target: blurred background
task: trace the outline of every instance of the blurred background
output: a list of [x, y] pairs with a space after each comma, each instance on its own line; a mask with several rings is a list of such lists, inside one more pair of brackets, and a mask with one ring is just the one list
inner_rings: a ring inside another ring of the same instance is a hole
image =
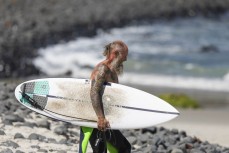
[[[141, 89], [161, 97], [176, 107], [189, 108], [202, 108], [194, 112], [189, 110], [181, 111], [181, 117], [166, 126], [184, 129], [193, 134], [205, 134], [198, 129], [204, 129], [199, 122], [207, 123], [209, 131], [202, 137], [229, 146], [229, 140], [218, 140], [229, 137], [229, 133], [222, 128], [229, 128], [229, 121], [225, 119], [228, 114], [229, 98], [229, 0], [124, 0], [109, 1], [105, 0], [70, 0], [66, 1], [60, 0], [0, 0], [0, 81], [13, 80], [27, 80], [31, 78], [58, 77], [89, 78], [93, 67], [104, 58], [102, 55], [105, 45], [117, 39], [124, 41], [129, 46], [129, 56], [124, 68], [124, 74], [120, 79], [120, 83]], [[219, 139], [204, 136], [217, 136], [213, 133], [216, 129], [220, 130], [222, 135], [218, 135]]]

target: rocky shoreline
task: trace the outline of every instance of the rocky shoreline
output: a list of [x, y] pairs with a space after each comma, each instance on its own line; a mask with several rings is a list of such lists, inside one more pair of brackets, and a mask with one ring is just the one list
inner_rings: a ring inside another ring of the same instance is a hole
[[[16, 86], [16, 83], [5, 82], [0, 82], [0, 131], [0, 153], [5, 153], [42, 152], [71, 153], [78, 151], [79, 135], [79, 127], [69, 124], [53, 120], [35, 113], [26, 108], [18, 103], [14, 97], [14, 90]], [[154, 152], [161, 153], [229, 153], [229, 148], [221, 146], [217, 144], [211, 144], [206, 141], [202, 141], [197, 137], [191, 137], [184, 131], [179, 131], [176, 129], [169, 130], [162, 127], [151, 127], [151, 128], [131, 130], [124, 130], [122, 131], [132, 145], [132, 153], [150, 153]], [[88, 152], [92, 152], [90, 148]]]
[[153, 21], [157, 19], [171, 19], [175, 17], [191, 17], [199, 15], [210, 16], [216, 16], [227, 11], [229, 7], [229, 0], [203, 0], [199, 1], [187, 0], [162, 0], [149, 1], [145, 0], [118, 0], [114, 1], [96, 0], [68, 0], [67, 2], [59, 0], [41, 0], [37, 1], [23, 0], [0, 0], [0, 78], [24, 76], [41, 74], [40, 70], [33, 65], [33, 60], [37, 55], [37, 49], [48, 45], [74, 39], [80, 36], [92, 36], [96, 34], [97, 29], [108, 29], [112, 27], [123, 26], [132, 22], [145, 21]]

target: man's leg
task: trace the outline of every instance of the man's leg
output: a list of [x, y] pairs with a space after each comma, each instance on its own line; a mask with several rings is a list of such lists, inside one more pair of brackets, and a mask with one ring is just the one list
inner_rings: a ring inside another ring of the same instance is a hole
[[109, 129], [106, 133], [107, 141], [107, 147], [110, 153], [131, 153], [131, 146], [127, 139], [125, 138], [119, 130], [110, 130], [109, 132]]
[[79, 153], [86, 153], [89, 140], [93, 131], [93, 128], [85, 127], [80, 127], [80, 136], [79, 149]]

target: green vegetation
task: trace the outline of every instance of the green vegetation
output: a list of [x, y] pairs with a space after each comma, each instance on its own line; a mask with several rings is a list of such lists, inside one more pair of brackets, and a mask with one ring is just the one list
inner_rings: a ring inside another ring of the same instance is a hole
[[163, 94], [159, 96], [159, 97], [169, 103], [173, 106], [175, 107], [186, 108], [198, 108], [200, 107], [196, 100], [193, 99], [184, 94]]

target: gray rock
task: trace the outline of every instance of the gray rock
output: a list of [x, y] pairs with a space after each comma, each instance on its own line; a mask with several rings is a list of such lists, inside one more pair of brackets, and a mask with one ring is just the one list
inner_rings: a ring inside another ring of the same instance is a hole
[[7, 148], [8, 149], [2, 149], [4, 150], [0, 151], [0, 153], [13, 153], [13, 151], [11, 149]]
[[36, 123], [38, 127], [47, 128], [45, 129], [50, 129], [50, 123], [47, 119], [43, 119], [45, 120], [42, 120]]
[[25, 152], [18, 150], [17, 149], [15, 153], [25, 153]]
[[55, 128], [54, 131], [56, 134], [61, 135], [67, 135], [68, 130], [66, 126], [61, 125], [61, 126]]
[[5, 132], [2, 130], [0, 130], [0, 135], [5, 135]]
[[194, 141], [194, 139], [192, 137], [188, 136], [189, 137], [186, 137], [180, 141], [184, 142], [182, 143], [193, 143]]
[[180, 132], [176, 129], [172, 129], [171, 132], [173, 134], [178, 134]]
[[20, 133], [16, 133], [14, 137], [14, 139], [20, 139], [18, 138], [23, 139], [26, 138]]
[[206, 152], [199, 149], [192, 149], [191, 148], [190, 153], [206, 153]]
[[56, 140], [52, 138], [48, 138], [48, 142], [51, 143], [57, 143], [57, 141]]
[[40, 148], [40, 146], [36, 145], [32, 145], [31, 148], [41, 149]]
[[58, 153], [67, 153], [67, 152], [63, 150], [59, 150], [59, 151], [56, 152]]
[[143, 143], [147, 142], [149, 140], [149, 136], [146, 134], [142, 135], [140, 135], [139, 138], [139, 140]]
[[46, 153], [49, 152], [45, 149], [40, 149], [36, 152], [42, 152]]
[[185, 153], [180, 149], [176, 148], [172, 150], [171, 153]]
[[37, 127], [37, 124], [36, 123], [26, 122], [20, 126], [26, 126], [31, 128], [36, 127]]
[[28, 138], [32, 140], [36, 140], [43, 141], [47, 138], [46, 137], [39, 134], [33, 133], [31, 134], [30, 134]]
[[5, 115], [3, 118], [3, 120], [7, 122], [8, 120], [9, 123], [18, 122], [24, 122], [25, 121], [24, 118], [21, 117], [17, 115], [13, 114], [9, 115]]
[[15, 148], [18, 148], [20, 146], [18, 144], [14, 142], [9, 140], [10, 141], [6, 141], [1, 144], [4, 146]]
[[151, 128], [146, 128], [142, 130], [143, 133], [148, 132], [152, 133], [150, 134], [155, 134], [157, 132], [157, 128], [155, 127], [149, 127]]
[[67, 144], [67, 140], [65, 139], [61, 139], [59, 142], [59, 144]]
[[137, 140], [137, 138], [133, 136], [129, 136], [131, 137], [127, 137], [127, 139], [129, 142], [129, 143], [133, 145], [134, 144], [136, 144]]

